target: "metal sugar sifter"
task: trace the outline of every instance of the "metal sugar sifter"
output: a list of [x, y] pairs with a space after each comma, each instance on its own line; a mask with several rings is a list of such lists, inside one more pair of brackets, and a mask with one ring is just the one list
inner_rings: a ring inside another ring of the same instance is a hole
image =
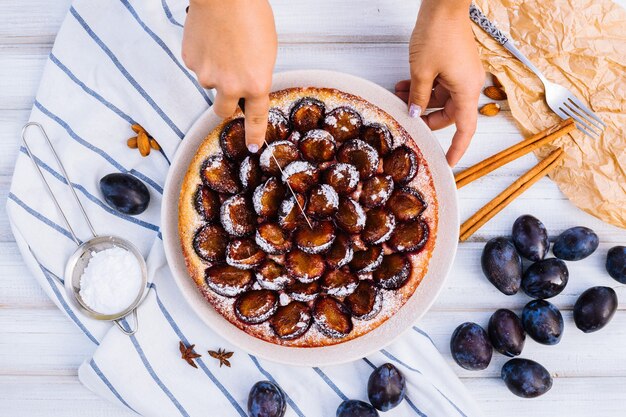
[[[30, 158], [74, 241], [78, 246], [77, 250], [67, 260], [64, 276], [64, 283], [67, 294], [75, 307], [88, 316], [97, 320], [114, 321], [123, 333], [130, 336], [138, 330], [137, 309], [143, 298], [147, 285], [147, 268], [145, 260], [137, 248], [130, 242], [125, 239], [114, 236], [98, 236], [88, 216], [73, 187], [69, 177], [43, 126], [35, 122], [29, 122], [23, 128], [21, 137]], [[93, 254], [111, 248], [120, 248], [132, 254], [140, 266], [142, 282], [138, 293], [133, 302], [124, 310], [114, 314], [103, 314], [93, 310], [83, 301], [80, 295], [80, 279]], [[63, 175], [75, 201], [80, 209], [83, 218], [91, 231], [92, 237], [84, 243], [78, 238], [46, 179], [33, 154], [26, 139], [26, 134], [31, 126], [37, 127], [43, 136]], [[121, 322], [128, 314], [133, 314], [134, 328], [129, 325], [127, 330]]]

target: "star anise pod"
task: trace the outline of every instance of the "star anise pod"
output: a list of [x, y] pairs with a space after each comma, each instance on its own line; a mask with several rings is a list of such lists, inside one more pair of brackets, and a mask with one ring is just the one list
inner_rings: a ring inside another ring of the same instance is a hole
[[228, 368], [229, 367], [231, 366], [230, 362], [228, 359], [232, 357], [234, 353], [235, 352], [228, 352], [221, 348], [217, 350], [219, 351], [208, 351], [209, 355], [214, 358], [219, 360], [219, 363], [220, 367], [225, 364]]
[[181, 358], [187, 362], [187, 363], [197, 369], [197, 366], [193, 359], [203, 356], [194, 352], [195, 343], [189, 346], [186, 346], [181, 340], [179, 343], [179, 349], [181, 353]]

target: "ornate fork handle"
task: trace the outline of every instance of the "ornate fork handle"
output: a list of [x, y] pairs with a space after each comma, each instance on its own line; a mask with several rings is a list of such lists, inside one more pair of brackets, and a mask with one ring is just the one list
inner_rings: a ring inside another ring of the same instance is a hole
[[471, 20], [473, 21], [486, 32], [498, 42], [502, 45], [505, 45], [509, 40], [506, 35], [499, 30], [483, 13], [477, 6], [472, 3], [470, 6], [469, 12]]
[[538, 68], [520, 51], [516, 48], [512, 41], [491, 22], [476, 5], [472, 3], [469, 10], [470, 18], [489, 35], [513, 54], [517, 58], [536, 74], [544, 84], [548, 81], [547, 80]]

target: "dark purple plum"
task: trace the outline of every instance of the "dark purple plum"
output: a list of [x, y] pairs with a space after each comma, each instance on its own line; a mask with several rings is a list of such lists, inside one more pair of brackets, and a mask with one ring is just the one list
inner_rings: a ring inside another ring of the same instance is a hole
[[609, 287], [597, 286], [588, 289], [582, 293], [575, 303], [573, 312], [576, 326], [581, 330], [586, 333], [594, 332], [604, 327], [612, 318], [618, 306], [618, 300], [615, 291]]
[[338, 408], [336, 412], [336, 417], [379, 417], [378, 411], [371, 405], [365, 402], [357, 400], [346, 400], [341, 403]]
[[143, 213], [146, 209], [150, 201], [150, 194], [148, 189], [144, 183], [137, 178], [130, 174], [124, 173], [113, 173], [105, 176], [100, 180], [100, 188], [106, 202], [113, 208], [122, 213], [130, 215], [137, 215]]
[[531, 297], [545, 299], [553, 297], [562, 292], [568, 282], [569, 274], [567, 266], [562, 260], [554, 258], [549, 258], [534, 263], [527, 268], [523, 276], [521, 285], [524, 292]]
[[606, 269], [610, 276], [622, 284], [626, 284], [626, 246], [616, 246], [608, 250], [606, 264]]
[[529, 215], [522, 215], [515, 220], [512, 229], [512, 240], [519, 254], [525, 258], [534, 262], [543, 259], [549, 251], [549, 242], [547, 229], [542, 222], [533, 216]]
[[269, 381], [260, 381], [255, 383], [249, 394], [248, 401], [248, 412], [250, 417], [283, 417], [286, 411], [286, 402], [284, 393], [279, 386]]
[[370, 403], [377, 409], [381, 411], [387, 411], [397, 406], [404, 399], [406, 392], [406, 381], [404, 376], [393, 364], [387, 363], [375, 369], [369, 377], [367, 390]]
[[467, 370], [481, 370], [486, 369], [490, 362], [493, 354], [493, 349], [486, 331], [476, 323], [467, 322], [458, 326], [455, 330], [451, 338], [450, 347], [452, 356], [458, 365]]
[[523, 349], [525, 342], [525, 333], [520, 319], [515, 313], [507, 309], [498, 309], [490, 318], [488, 326], [488, 334], [494, 349], [505, 356], [512, 357], [520, 355]]
[[510, 360], [504, 364], [501, 372], [501, 376], [509, 390], [514, 394], [523, 398], [534, 398], [544, 394], [550, 390], [552, 386], [552, 378], [548, 371], [541, 365], [534, 361], [526, 359], [515, 358]]
[[529, 302], [524, 308], [522, 314], [522, 321], [524, 328], [531, 338], [539, 343], [547, 345], [555, 345], [560, 341], [564, 328], [564, 321], [561, 313], [557, 307], [547, 301], [539, 299]]
[[481, 261], [483, 273], [496, 288], [506, 295], [513, 295], [519, 290], [522, 277], [522, 263], [521, 258], [517, 252], [514, 245], [509, 239], [502, 237], [498, 237], [488, 241], [483, 250]]
[[553, 245], [553, 253], [557, 258], [570, 261], [575, 261], [583, 259], [592, 254], [597, 248], [599, 244], [599, 239], [597, 235], [593, 230], [582, 226], [578, 226], [566, 230], [558, 236]]

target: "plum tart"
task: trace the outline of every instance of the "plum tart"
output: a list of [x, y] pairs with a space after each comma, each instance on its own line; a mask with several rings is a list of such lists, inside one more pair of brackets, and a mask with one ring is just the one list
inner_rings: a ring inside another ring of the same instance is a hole
[[296, 347], [316, 347], [336, 344], [367, 334], [393, 316], [413, 294], [427, 271], [436, 238], [438, 219], [438, 204], [428, 163], [408, 133], [387, 113], [359, 97], [333, 89], [317, 88], [292, 88], [272, 93], [266, 144], [257, 154], [251, 154], [245, 146], [244, 115], [239, 111], [210, 132], [199, 148], [185, 176], [179, 200], [179, 235], [189, 274], [206, 300], [231, 323], [251, 335], [271, 343]]

